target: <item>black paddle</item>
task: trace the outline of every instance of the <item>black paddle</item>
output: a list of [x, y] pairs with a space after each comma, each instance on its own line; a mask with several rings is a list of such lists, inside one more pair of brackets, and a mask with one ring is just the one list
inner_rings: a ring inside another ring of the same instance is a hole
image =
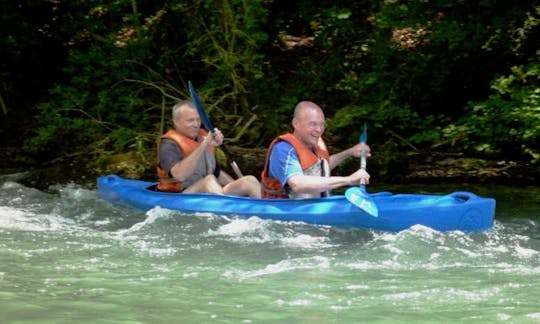
[[[215, 132], [215, 128], [214, 128], [205, 111], [203, 107], [200, 99], [191, 81], [188, 81], [188, 85], [191, 98], [195, 105], [197, 109], [203, 125], [207, 129], [213, 133]], [[230, 154], [226, 148], [225, 144], [221, 144], [220, 147], [225, 154], [227, 160], [238, 178], [242, 177], [243, 175], [238, 166], [236, 162], [231, 158]]]

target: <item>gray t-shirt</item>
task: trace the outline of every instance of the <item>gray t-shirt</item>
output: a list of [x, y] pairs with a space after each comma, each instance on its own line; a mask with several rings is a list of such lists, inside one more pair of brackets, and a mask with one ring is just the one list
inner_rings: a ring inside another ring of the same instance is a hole
[[[183, 159], [183, 154], [181, 150], [173, 140], [167, 139], [162, 139], [160, 143], [158, 153], [160, 166], [166, 171], [172, 179], [172, 176], [170, 172], [173, 166]], [[204, 162], [199, 164], [194, 173], [183, 182], [182, 187], [184, 189], [208, 175], [213, 173], [217, 177], [219, 176], [220, 170], [213, 155], [205, 149], [203, 161]]]

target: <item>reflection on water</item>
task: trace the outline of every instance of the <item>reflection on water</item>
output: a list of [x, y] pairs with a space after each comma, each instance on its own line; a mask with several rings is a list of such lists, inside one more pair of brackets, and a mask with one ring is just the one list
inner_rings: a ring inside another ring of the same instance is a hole
[[73, 185], [57, 185], [45, 192], [25, 187], [10, 180], [0, 184], [0, 314], [2, 321], [83, 322], [307, 322], [445, 322], [451, 321], [539, 323], [540, 277], [539, 188], [412, 186], [390, 188], [394, 192], [447, 193], [453, 191], [470, 191], [497, 199], [497, 211], [494, 229], [482, 233], [438, 232], [419, 225], [398, 233], [345, 229], [261, 220], [257, 218], [243, 219], [226, 218], [208, 214], [185, 215], [158, 207], [144, 214], [97, 199], [95, 190]]

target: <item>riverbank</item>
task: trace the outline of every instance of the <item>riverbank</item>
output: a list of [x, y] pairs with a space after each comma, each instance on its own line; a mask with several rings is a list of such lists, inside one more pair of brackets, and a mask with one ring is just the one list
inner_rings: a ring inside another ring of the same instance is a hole
[[[379, 156], [368, 159], [368, 169], [372, 178], [372, 182], [400, 184], [421, 183], [431, 184], [444, 182], [450, 183], [496, 184], [534, 185], [540, 182], [540, 168], [525, 164], [521, 162], [508, 160], [487, 160], [453, 154], [434, 152], [413, 152], [397, 156]], [[75, 183], [90, 187], [95, 186], [95, 181], [98, 176], [111, 173], [115, 173], [124, 177], [151, 180], [155, 180], [155, 160], [133, 152], [112, 155], [106, 158], [97, 159], [93, 156], [66, 157], [47, 162], [38, 162], [17, 148], [9, 147], [0, 149], [0, 175], [9, 175], [10, 179], [38, 189], [45, 189], [54, 184]], [[260, 177], [266, 153], [265, 149], [248, 149], [231, 146], [227, 148], [244, 173]], [[335, 170], [332, 174], [349, 174], [358, 168], [358, 162], [351, 159]], [[234, 175], [224, 156], [219, 153], [218, 158], [223, 169]]]

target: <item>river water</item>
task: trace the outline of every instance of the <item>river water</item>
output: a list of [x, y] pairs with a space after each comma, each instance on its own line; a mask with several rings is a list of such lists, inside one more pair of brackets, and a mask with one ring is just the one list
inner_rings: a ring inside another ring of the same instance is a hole
[[42, 322], [47, 323], [302, 323], [416, 322], [540, 323], [540, 189], [536, 187], [402, 187], [395, 190], [442, 192], [466, 190], [498, 199], [494, 229], [483, 233], [439, 232], [419, 226], [397, 233], [390, 233], [367, 230], [347, 230], [296, 223], [285, 223], [251, 218], [246, 220], [226, 218], [208, 214], [187, 216], [177, 212], [156, 208], [145, 214], [98, 200], [95, 188], [72, 184], [56, 185], [43, 192], [5, 179], [0, 184], [0, 323]]

